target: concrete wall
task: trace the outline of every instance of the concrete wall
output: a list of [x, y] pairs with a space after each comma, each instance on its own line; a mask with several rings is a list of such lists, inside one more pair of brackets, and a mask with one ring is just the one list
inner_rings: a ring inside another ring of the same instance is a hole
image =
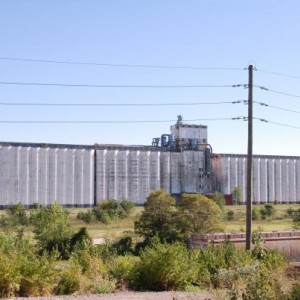
[[130, 199], [138, 204], [143, 204], [151, 191], [157, 189], [163, 189], [168, 193], [174, 194], [189, 193], [210, 192], [211, 187], [210, 180], [204, 176], [200, 177], [201, 171], [204, 167], [204, 151], [189, 151], [181, 152], [158, 151], [127, 149], [106, 149], [102, 146], [104, 149], [96, 150], [96, 198], [98, 203], [105, 199], [115, 199], [117, 200]]
[[[300, 157], [270, 156], [255, 156], [253, 158], [253, 201], [256, 203], [293, 203], [300, 202]], [[246, 202], [246, 180], [247, 160], [245, 155], [225, 154], [218, 154], [220, 155], [215, 155], [212, 161], [214, 177], [213, 184], [213, 190], [219, 191], [225, 194], [231, 194], [236, 186], [242, 191], [242, 202]]]
[[91, 148], [68, 147], [52, 145], [53, 146], [45, 146], [38, 144], [27, 144], [29, 145], [15, 144], [10, 145], [1, 143], [0, 148], [0, 206], [6, 206], [13, 203], [22, 202], [25, 206], [29, 206], [36, 202], [43, 204], [48, 204], [56, 201], [64, 205], [74, 206], [93, 205], [94, 201], [94, 152]]
[[[247, 161], [245, 155], [224, 154], [214, 155], [212, 160], [213, 174], [205, 173], [205, 158], [204, 151], [192, 151], [174, 152], [159, 148], [112, 145], [81, 146], [77, 145], [54, 145], [15, 143], [0, 143], [0, 207], [20, 202], [28, 206], [36, 202], [43, 204], [48, 204], [56, 201], [64, 205], [75, 206], [89, 206], [107, 199], [113, 199], [120, 200], [129, 199], [138, 204], [143, 204], [151, 191], [157, 189], [163, 189], [168, 193], [174, 194], [189, 193], [210, 193], [216, 191], [226, 194], [231, 194], [235, 187], [239, 187], [242, 193], [242, 202], [245, 202], [246, 188], [246, 167]], [[300, 157], [254, 156], [253, 163], [253, 198], [256, 203], [265, 203], [269, 202], [288, 203], [300, 202]]]

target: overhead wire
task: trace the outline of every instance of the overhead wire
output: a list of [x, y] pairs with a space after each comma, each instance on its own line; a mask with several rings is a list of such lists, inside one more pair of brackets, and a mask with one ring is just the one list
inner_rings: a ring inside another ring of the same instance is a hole
[[290, 93], [280, 91], [271, 89], [266, 87], [257, 85], [252, 85], [255, 87], [265, 91], [270, 91], [274, 93], [281, 94], [287, 96], [296, 98], [300, 98], [300, 96], [298, 95], [297, 95]]
[[[295, 126], [287, 124], [271, 121], [263, 118], [253, 117], [253, 119], [258, 120], [262, 122], [267, 123], [278, 125], [286, 127], [288, 127], [296, 129], [300, 129], [300, 127], [299, 126]], [[244, 120], [247, 120], [248, 119], [246, 116]]]
[[31, 86], [48, 86], [69, 87], [77, 87], [98, 88], [232, 88], [244, 86], [242, 84], [226, 85], [109, 85], [87, 84], [75, 84], [53, 83], [31, 82], [24, 82], [4, 81], [0, 81], [1, 86], [2, 85], [10, 85]]
[[64, 103], [38, 102], [0, 102], [0, 106], [186, 106], [209, 105], [216, 105], [231, 104], [235, 104], [243, 102], [245, 100], [238, 100], [234, 101], [224, 101], [202, 102], [177, 102], [155, 103], [68, 103], [64, 102]]
[[264, 70], [258, 69], [256, 69], [256, 71], [268, 74], [272, 74], [273, 75], [285, 77], [297, 79], [300, 79], [300, 76], [286, 74], [278, 72]]
[[[111, 121], [89, 120], [88, 121], [82, 120], [83, 121], [77, 120], [69, 120], [71, 121], [63, 120], [35, 120], [37, 121], [31, 120], [0, 120], [1, 125], [2, 124], [119, 124], [140, 123], [163, 123], [176, 122], [177, 120], [172, 119], [174, 120], [127, 120]], [[185, 120], [185, 122], [206, 121], [220, 121], [231, 120], [235, 120], [238, 118], [229, 118], [223, 117], [225, 118], [211, 118], [195, 119]]]
[[296, 113], [300, 114], [300, 111], [289, 109], [281, 107], [268, 104], [263, 102], [254, 101], [252, 102], [260, 105], [264, 107], [268, 107], [280, 110], [289, 112]]
[[72, 61], [59, 60], [37, 59], [24, 58], [4, 57], [0, 57], [0, 60], [14, 61], [27, 62], [45, 63], [56, 64], [79, 65], [103, 66], [101, 67], [115, 67], [138, 68], [144, 68], [167, 69], [179, 69], [202, 70], [216, 70], [237, 71], [244, 70], [244, 68], [221, 67], [207, 67], [185, 66], [181, 66], [159, 65], [148, 65], [126, 64], [104, 63], [94, 62]]

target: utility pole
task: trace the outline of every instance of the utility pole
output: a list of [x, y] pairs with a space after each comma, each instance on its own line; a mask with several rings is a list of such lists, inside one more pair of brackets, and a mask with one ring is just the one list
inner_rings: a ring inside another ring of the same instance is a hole
[[248, 141], [247, 164], [247, 192], [246, 213], [246, 250], [251, 251], [251, 246], [252, 224], [252, 167], [253, 145], [253, 66], [249, 64], [248, 71], [249, 76], [248, 91]]

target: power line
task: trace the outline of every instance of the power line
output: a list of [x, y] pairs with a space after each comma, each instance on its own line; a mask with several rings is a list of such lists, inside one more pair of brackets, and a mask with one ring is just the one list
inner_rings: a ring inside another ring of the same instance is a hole
[[27, 102], [29, 103], [21, 102], [0, 102], [0, 106], [186, 106], [209, 105], [213, 105], [234, 104], [241, 103], [245, 100], [238, 100], [234, 101], [230, 101], [200, 102], [189, 102], [185, 103], [181, 102], [157, 103], [54, 103], [46, 102], [48, 103], [32, 102]]
[[237, 71], [244, 70], [244, 68], [239, 68], [217, 67], [204, 67], [184, 66], [180, 66], [158, 65], [147, 65], [125, 64], [121, 64], [105, 63], [91, 62], [71, 61], [39, 59], [19, 58], [7, 57], [0, 57], [0, 60], [15, 61], [43, 63], [57, 64], [78, 65], [89, 65], [94, 66], [111, 67], [115, 67], [138, 68], [144, 68], [167, 69], [180, 69], [203, 70], [216, 70]]
[[99, 88], [232, 88], [244, 86], [240, 84], [234, 85], [108, 85], [86, 84], [74, 84], [52, 83], [30, 82], [15, 82], [1, 81], [0, 84], [5, 85], [10, 85], [31, 86], [49, 86], [70, 87], [78, 87]]
[[282, 126], [287, 127], [288, 127], [296, 129], [300, 129], [300, 127], [287, 124], [276, 122], [272, 121], [262, 118], [255, 117], [252, 119], [255, 119], [265, 123], [268, 123]]
[[297, 79], [300, 79], [300, 76], [286, 74], [277, 72], [270, 71], [257, 69], [255, 70], [263, 73], [275, 75], [285, 77]]
[[275, 93], [285, 95], [290, 97], [299, 98], [300, 98], [300, 96], [298, 95], [293, 94], [285, 92], [275, 90], [267, 88], [263, 86], [254, 85], [254, 87], [259, 88], [262, 90], [266, 91], [270, 91]]
[[[31, 120], [25, 121], [27, 120], [15, 120], [9, 121], [0, 120], [1, 125], [2, 124], [110, 124], [143, 123], [164, 123], [175, 122], [178, 120], [134, 120], [112, 121], [104, 121], [96, 120], [86, 121], [72, 120], [68, 121], [64, 120], [39, 120], [35, 121]], [[241, 118], [239, 117], [237, 118], [205, 118], [201, 119], [185, 120], [185, 122], [206, 121], [217, 121], [236, 120]]]
[[292, 110], [293, 109], [288, 109], [277, 106], [272, 105], [262, 102], [252, 101], [255, 103], [265, 107], [268, 107], [280, 110], [289, 112], [296, 113], [300, 114], [300, 111]]

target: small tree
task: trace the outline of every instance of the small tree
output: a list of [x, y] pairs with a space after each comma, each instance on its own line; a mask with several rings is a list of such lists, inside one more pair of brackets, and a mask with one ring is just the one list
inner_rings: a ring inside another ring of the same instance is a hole
[[0, 224], [5, 230], [9, 231], [9, 230], [21, 232], [23, 231], [23, 227], [29, 225], [29, 219], [26, 213], [25, 207], [24, 207], [22, 203], [19, 203], [12, 205], [6, 210], [6, 214], [5, 215], [1, 215], [0, 220]]
[[40, 211], [32, 212], [31, 217], [31, 221], [33, 225], [33, 231], [41, 251], [47, 250], [45, 251], [51, 252], [57, 249], [63, 258], [67, 258], [69, 253], [70, 241], [72, 234], [68, 213], [63, 207], [56, 203], [47, 206], [43, 206]]
[[184, 232], [186, 236], [193, 232], [202, 233], [206, 233], [215, 231], [220, 229], [218, 225], [221, 217], [221, 210], [219, 206], [212, 200], [200, 194], [182, 194], [182, 202], [179, 208], [179, 221], [177, 225]]
[[233, 204], [234, 203], [236, 205], [241, 203], [241, 195], [242, 197], [241, 189], [239, 187], [235, 187], [232, 193]]
[[218, 192], [214, 192], [216, 193], [212, 194], [212, 198], [218, 206], [222, 209], [224, 208], [225, 203], [225, 199], [223, 195], [224, 194], [222, 194]]
[[144, 210], [139, 220], [135, 222], [135, 232], [140, 235], [144, 236], [146, 239], [150, 239], [154, 237], [154, 236], [158, 236], [161, 241], [170, 242], [177, 240], [179, 237], [179, 233], [176, 228], [174, 221], [174, 217], [176, 213], [175, 199], [164, 191], [162, 190], [155, 190], [148, 195]]

